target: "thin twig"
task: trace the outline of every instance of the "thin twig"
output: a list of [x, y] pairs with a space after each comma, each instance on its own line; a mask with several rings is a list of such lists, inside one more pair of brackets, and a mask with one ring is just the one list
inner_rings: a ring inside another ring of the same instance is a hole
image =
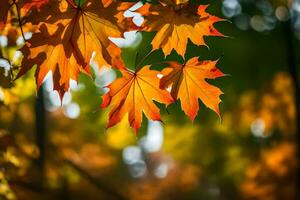
[[13, 3], [16, 7], [18, 17], [16, 18], [18, 18], [18, 22], [21, 32], [22, 36], [24, 40], [25, 43], [26, 41], [26, 40], [23, 29], [21, 19], [20, 10], [18, 5], [16, 1], [17, 0], [13, 0]]
[[76, 170], [85, 178], [91, 183], [97, 187], [101, 190], [109, 194], [119, 200], [126, 200], [127, 198], [121, 194], [119, 193], [114, 189], [107, 185], [109, 184], [105, 183], [104, 183], [98, 179], [97, 179], [92, 176], [86, 171], [72, 161], [68, 159], [65, 159], [65, 162], [71, 166]]

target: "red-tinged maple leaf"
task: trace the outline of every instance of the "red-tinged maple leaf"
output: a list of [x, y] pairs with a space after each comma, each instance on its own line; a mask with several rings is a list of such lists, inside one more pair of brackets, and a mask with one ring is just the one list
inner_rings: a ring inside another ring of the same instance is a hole
[[[108, 37], [120, 37], [120, 31], [116, 21], [113, 17], [116, 10], [116, 6], [110, 6], [106, 8], [97, 0], [86, 0], [83, 4], [78, 5], [72, 0], [64, 0], [60, 1], [54, 0], [49, 0], [49, 2], [40, 8], [40, 12], [31, 12], [27, 19], [31, 21], [33, 24], [38, 23], [40, 27], [40, 32], [34, 34], [32, 38], [27, 42], [22, 50], [24, 56], [20, 72], [18, 77], [26, 73], [35, 64], [37, 64], [37, 86], [39, 87], [47, 73], [51, 71], [57, 76], [53, 78], [57, 87], [55, 89], [59, 91], [61, 95], [69, 89], [69, 82], [71, 78], [77, 81], [78, 73], [83, 70], [87, 72], [90, 59], [93, 53], [95, 53], [94, 61], [100, 66], [107, 65], [112, 62], [112, 56], [108, 50], [114, 48], [109, 48], [112, 44]], [[116, 55], [115, 51], [112, 55]]]
[[10, 8], [12, 4], [11, 0], [0, 0], [0, 31], [4, 29], [6, 22], [7, 24], [8, 13]]
[[224, 36], [213, 26], [217, 22], [222, 21], [222, 19], [218, 17], [212, 15], [206, 12], [208, 5], [202, 5], [198, 6], [187, 3], [178, 5], [174, 2], [173, 5], [162, 3], [159, 5], [154, 5], [150, 7], [150, 11], [146, 14], [145, 19], [143, 26], [143, 30], [148, 31], [158, 31], [152, 42], [153, 49], [163, 48], [162, 49], [165, 55], [169, 55], [173, 49], [177, 51], [177, 53], [183, 57], [186, 51], [186, 47], [189, 39], [196, 45], [206, 45], [204, 38], [206, 36]]
[[113, 4], [113, 0], [102, 0], [102, 3], [104, 7], [108, 7], [112, 2]]
[[38, 9], [45, 4], [48, 3], [49, 0], [0, 0], [0, 30], [3, 30], [6, 23], [7, 23], [9, 11], [12, 6], [14, 5], [16, 6], [16, 10], [15, 17], [20, 18], [20, 19], [25, 16], [28, 12], [34, 9]]
[[[22, 60], [21, 69], [18, 74], [17, 78], [23, 75], [30, 69], [35, 65], [37, 65], [37, 69], [35, 74], [36, 78], [37, 88], [41, 88], [40, 87], [46, 75], [52, 70], [53, 76], [54, 90], [57, 90], [62, 98], [65, 92], [68, 91], [70, 79], [77, 80], [80, 71], [84, 71], [87, 73], [89, 73], [88, 65], [82, 65], [78, 64], [78, 59], [73, 52], [73, 48], [72, 43], [66, 42], [64, 45], [64, 37], [61, 42], [61, 33], [65, 28], [61, 25], [52, 36], [46, 37], [49, 33], [46, 25], [42, 25], [39, 32], [33, 35], [33, 36], [25, 45], [21, 50], [25, 58]], [[65, 40], [67, 40], [73, 32], [69, 31], [65, 33]], [[47, 45], [52, 44], [54, 45]]]
[[217, 61], [205, 61], [201, 62], [197, 58], [193, 58], [183, 65], [176, 62], [169, 62], [169, 66], [162, 71], [165, 76], [161, 79], [160, 86], [163, 89], [167, 88], [172, 85], [171, 94], [174, 99], [180, 99], [182, 109], [193, 121], [197, 115], [199, 109], [199, 105], [198, 100], [199, 99], [208, 107], [214, 111], [220, 116], [219, 108], [219, 104], [221, 101], [219, 97], [222, 93], [220, 89], [206, 82], [206, 79], [213, 79], [224, 76], [224, 75], [216, 66]]
[[160, 80], [157, 76], [159, 72], [158, 71], [150, 70], [150, 66], [145, 66], [137, 72], [133, 72], [126, 70], [121, 70], [123, 76], [112, 83], [107, 87], [111, 90], [103, 96], [103, 100], [101, 108], [105, 108], [110, 105], [114, 106], [110, 112], [109, 117], [108, 128], [112, 127], [119, 122], [123, 117], [127, 112], [130, 125], [134, 128], [136, 134], [141, 126], [143, 111], [148, 118], [148, 119], [161, 121], [160, 111], [154, 103], [153, 100], [168, 105], [173, 102], [171, 95], [165, 90], [159, 88], [159, 84]]
[[22, 16], [26, 15], [27, 13], [33, 9], [38, 9], [38, 11], [41, 7], [49, 2], [49, 0], [19, 0], [18, 3], [18, 5], [22, 11]]

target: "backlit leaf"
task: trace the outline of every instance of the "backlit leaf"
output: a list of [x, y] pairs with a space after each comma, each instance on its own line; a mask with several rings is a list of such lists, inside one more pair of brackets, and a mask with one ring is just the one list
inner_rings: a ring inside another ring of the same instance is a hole
[[219, 97], [222, 93], [220, 89], [206, 82], [206, 79], [213, 79], [224, 76], [224, 75], [216, 66], [217, 61], [205, 61], [201, 62], [196, 58], [191, 58], [186, 64], [182, 64], [175, 62], [169, 62], [169, 67], [165, 68], [163, 71], [164, 76], [161, 80], [160, 86], [164, 89], [172, 85], [171, 94], [174, 99], [180, 99], [182, 108], [185, 113], [189, 116], [191, 120], [194, 120], [197, 115], [199, 109], [199, 105], [198, 100], [199, 99], [208, 107], [220, 115], [219, 108], [219, 104], [221, 101]]

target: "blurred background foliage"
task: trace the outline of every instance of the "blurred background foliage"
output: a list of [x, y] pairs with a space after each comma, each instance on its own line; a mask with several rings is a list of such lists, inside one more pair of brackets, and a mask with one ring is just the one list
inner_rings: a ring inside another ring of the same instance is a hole
[[[224, 0], [211, 3], [210, 12], [229, 19], [232, 23], [216, 24], [222, 33], [231, 36], [225, 39], [215, 38], [206, 38], [210, 49], [189, 44], [186, 58], [198, 56], [202, 59], [220, 59], [218, 67], [229, 76], [212, 81], [224, 91], [221, 108], [222, 119], [202, 105], [199, 114], [193, 124], [180, 109], [178, 102], [166, 109], [162, 109], [164, 124], [144, 120], [143, 127], [136, 137], [125, 119], [116, 127], [106, 130], [107, 110], [100, 110], [101, 95], [106, 92], [104, 86], [120, 75], [108, 68], [99, 71], [97, 67], [93, 67], [95, 76], [91, 79], [85, 75], [81, 75], [78, 84], [73, 84], [71, 92], [66, 94], [61, 103], [58, 94], [52, 91], [53, 86], [49, 78], [45, 81], [42, 91], [36, 93], [33, 71], [19, 80], [12, 81], [22, 57], [17, 49], [24, 43], [18, 31], [10, 27], [0, 36], [1, 53], [0, 68], [0, 199], [42, 200], [55, 199], [77, 200], [86, 199], [176, 200], [187, 199], [231, 200], [236, 199], [287, 200], [297, 198], [297, 143], [296, 104], [294, 92], [295, 86], [289, 70], [289, 59], [293, 58], [299, 67], [300, 56], [299, 52], [300, 26], [300, 2], [287, 0]], [[128, 48], [123, 51], [123, 61], [130, 63], [132, 51], [145, 46], [151, 35], [144, 35], [139, 47]], [[161, 55], [159, 52], [150, 59], [159, 60]], [[288, 37], [291, 39], [294, 50], [290, 48]]]

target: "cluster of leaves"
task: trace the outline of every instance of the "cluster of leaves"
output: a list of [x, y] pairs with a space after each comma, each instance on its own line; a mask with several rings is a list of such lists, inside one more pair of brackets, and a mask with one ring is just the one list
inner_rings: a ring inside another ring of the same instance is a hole
[[[32, 67], [36, 66], [36, 82], [38, 90], [47, 74], [51, 71], [53, 76], [54, 90], [57, 90], [62, 98], [65, 92], [69, 90], [70, 80], [77, 81], [79, 73], [85, 73], [92, 77], [92, 71], [89, 64], [92, 57], [100, 67], [109, 66], [116, 70], [121, 72], [122, 76], [107, 86], [111, 90], [103, 96], [102, 108], [112, 107], [109, 117], [108, 128], [114, 126], [128, 113], [130, 126], [137, 132], [141, 125], [143, 113], [151, 120], [161, 121], [160, 110], [153, 101], [154, 100], [167, 106], [175, 101], [180, 100], [183, 111], [194, 121], [199, 109], [198, 99], [219, 115], [219, 107], [221, 90], [207, 82], [206, 79], [214, 79], [225, 75], [216, 67], [217, 61], [199, 61], [197, 57], [186, 61], [185, 56], [188, 40], [197, 45], [206, 45], [204, 37], [209, 36], [224, 36], [214, 27], [215, 23], [223, 20], [206, 12], [208, 6], [186, 0], [166, 0], [147, 2], [143, 2], [143, 6], [134, 11], [141, 14], [145, 19], [141, 26], [137, 26], [129, 19], [124, 17], [124, 13], [133, 6], [136, 2], [124, 2], [109, 0], [9, 0], [1, 0], [0, 21], [0, 31], [4, 30], [10, 24], [19, 24], [22, 36], [25, 30], [34, 33], [20, 50], [24, 55], [17, 78], [27, 73]], [[152, 47], [145, 55], [135, 51], [135, 58], [134, 66], [128, 66], [122, 59], [122, 49], [115, 45], [109, 38], [121, 37], [123, 33], [131, 30], [137, 30], [143, 32], [154, 32], [155, 34], [151, 43]], [[163, 52], [164, 58], [160, 65], [160, 71], [150, 68], [154, 63], [145, 64], [148, 57], [158, 51]], [[181, 58], [182, 62], [166, 59], [173, 52]]]

